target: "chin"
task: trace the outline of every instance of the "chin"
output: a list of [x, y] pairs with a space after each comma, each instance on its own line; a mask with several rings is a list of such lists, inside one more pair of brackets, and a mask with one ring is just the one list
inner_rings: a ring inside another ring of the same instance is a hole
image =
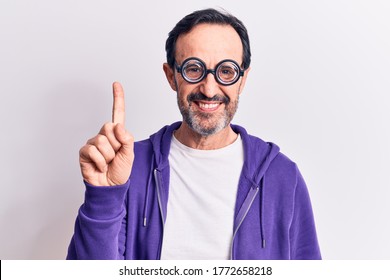
[[230, 121], [225, 118], [215, 121], [214, 122], [209, 120], [209, 119], [201, 121], [197, 120], [195, 119], [197, 118], [191, 118], [191, 120], [187, 121], [186, 121], [189, 127], [195, 132], [203, 136], [210, 136], [218, 133], [224, 129], [229, 125]]

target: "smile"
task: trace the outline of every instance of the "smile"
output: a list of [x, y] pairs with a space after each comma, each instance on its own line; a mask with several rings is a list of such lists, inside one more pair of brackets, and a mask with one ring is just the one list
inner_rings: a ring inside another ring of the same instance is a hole
[[223, 103], [207, 103], [198, 101], [197, 103], [196, 101], [196, 103], [201, 110], [206, 111], [214, 111], [218, 109], [218, 107]]

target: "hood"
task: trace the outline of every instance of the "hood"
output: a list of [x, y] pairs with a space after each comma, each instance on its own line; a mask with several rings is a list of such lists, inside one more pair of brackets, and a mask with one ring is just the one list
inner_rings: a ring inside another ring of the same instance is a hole
[[[244, 145], [244, 162], [243, 171], [246, 177], [249, 178], [255, 182], [259, 182], [268, 168], [273, 159], [276, 157], [280, 150], [278, 146], [272, 143], [265, 142], [259, 138], [249, 135], [243, 127], [231, 124], [231, 128], [237, 133], [241, 135]], [[179, 128], [182, 122], [176, 122], [174, 123], [163, 127], [149, 138], [153, 147], [156, 168], [161, 169], [168, 165], [168, 159], [171, 141], [173, 132]]]
[[182, 122], [176, 122], [171, 125], [164, 126], [164, 127], [154, 134], [150, 136], [150, 140], [152, 144], [154, 155], [155, 163], [156, 168], [160, 170], [168, 165], [168, 159], [170, 148], [173, 132], [179, 128]]
[[277, 145], [269, 142], [265, 142], [259, 138], [249, 135], [246, 130], [242, 127], [237, 125], [230, 125], [235, 132], [240, 134], [243, 140], [244, 148], [244, 158], [243, 175], [248, 179], [252, 180], [254, 184], [259, 184], [261, 180], [274, 158], [278, 155], [280, 150]]
[[[276, 158], [280, 150], [278, 146], [272, 143], [266, 142], [257, 137], [249, 135], [244, 128], [236, 125], [230, 125], [235, 132], [240, 134], [243, 140], [244, 150], [244, 165], [242, 171], [240, 182], [238, 187], [234, 223], [232, 249], [231, 257], [234, 258], [233, 245], [235, 237], [253, 202], [257, 196], [260, 201], [260, 235], [262, 248], [265, 248], [266, 244], [266, 240], [264, 228], [264, 203], [263, 203], [266, 191], [265, 190], [265, 178], [266, 172], [274, 159]], [[246, 183], [242, 182], [246, 179]]]

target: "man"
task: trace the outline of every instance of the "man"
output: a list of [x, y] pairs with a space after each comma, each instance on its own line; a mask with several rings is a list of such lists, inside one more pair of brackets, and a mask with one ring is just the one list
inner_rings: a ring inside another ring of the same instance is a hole
[[195, 11], [181, 20], [170, 33], [166, 43], [167, 61], [163, 66], [164, 72], [171, 87], [177, 94], [178, 105], [184, 121], [164, 127], [146, 140], [134, 143], [131, 135], [124, 129], [125, 113], [124, 92], [119, 82], [113, 85], [114, 98], [112, 123], [104, 124], [98, 135], [88, 141], [80, 151], [80, 162], [82, 174], [86, 185], [85, 202], [80, 208], [75, 227], [75, 232], [68, 250], [68, 259], [321, 259], [309, 196], [304, 181], [295, 164], [280, 152], [277, 146], [250, 135], [240, 126], [231, 125], [231, 121], [237, 109], [239, 97], [243, 90], [250, 68], [250, 49], [247, 31], [241, 21], [229, 14], [211, 9]]

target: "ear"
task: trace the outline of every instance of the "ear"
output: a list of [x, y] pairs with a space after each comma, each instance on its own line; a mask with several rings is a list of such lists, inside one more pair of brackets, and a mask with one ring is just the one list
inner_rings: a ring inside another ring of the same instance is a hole
[[163, 69], [166, 76], [167, 80], [169, 84], [172, 89], [172, 90], [177, 91], [177, 88], [174, 75], [175, 75], [174, 70], [174, 69], [170, 67], [168, 63], [164, 63], [163, 65]]
[[249, 67], [250, 68], [246, 69], [242, 78], [241, 81], [238, 91], [238, 94], [241, 94], [245, 86], [246, 80], [248, 75], [251, 68]]

